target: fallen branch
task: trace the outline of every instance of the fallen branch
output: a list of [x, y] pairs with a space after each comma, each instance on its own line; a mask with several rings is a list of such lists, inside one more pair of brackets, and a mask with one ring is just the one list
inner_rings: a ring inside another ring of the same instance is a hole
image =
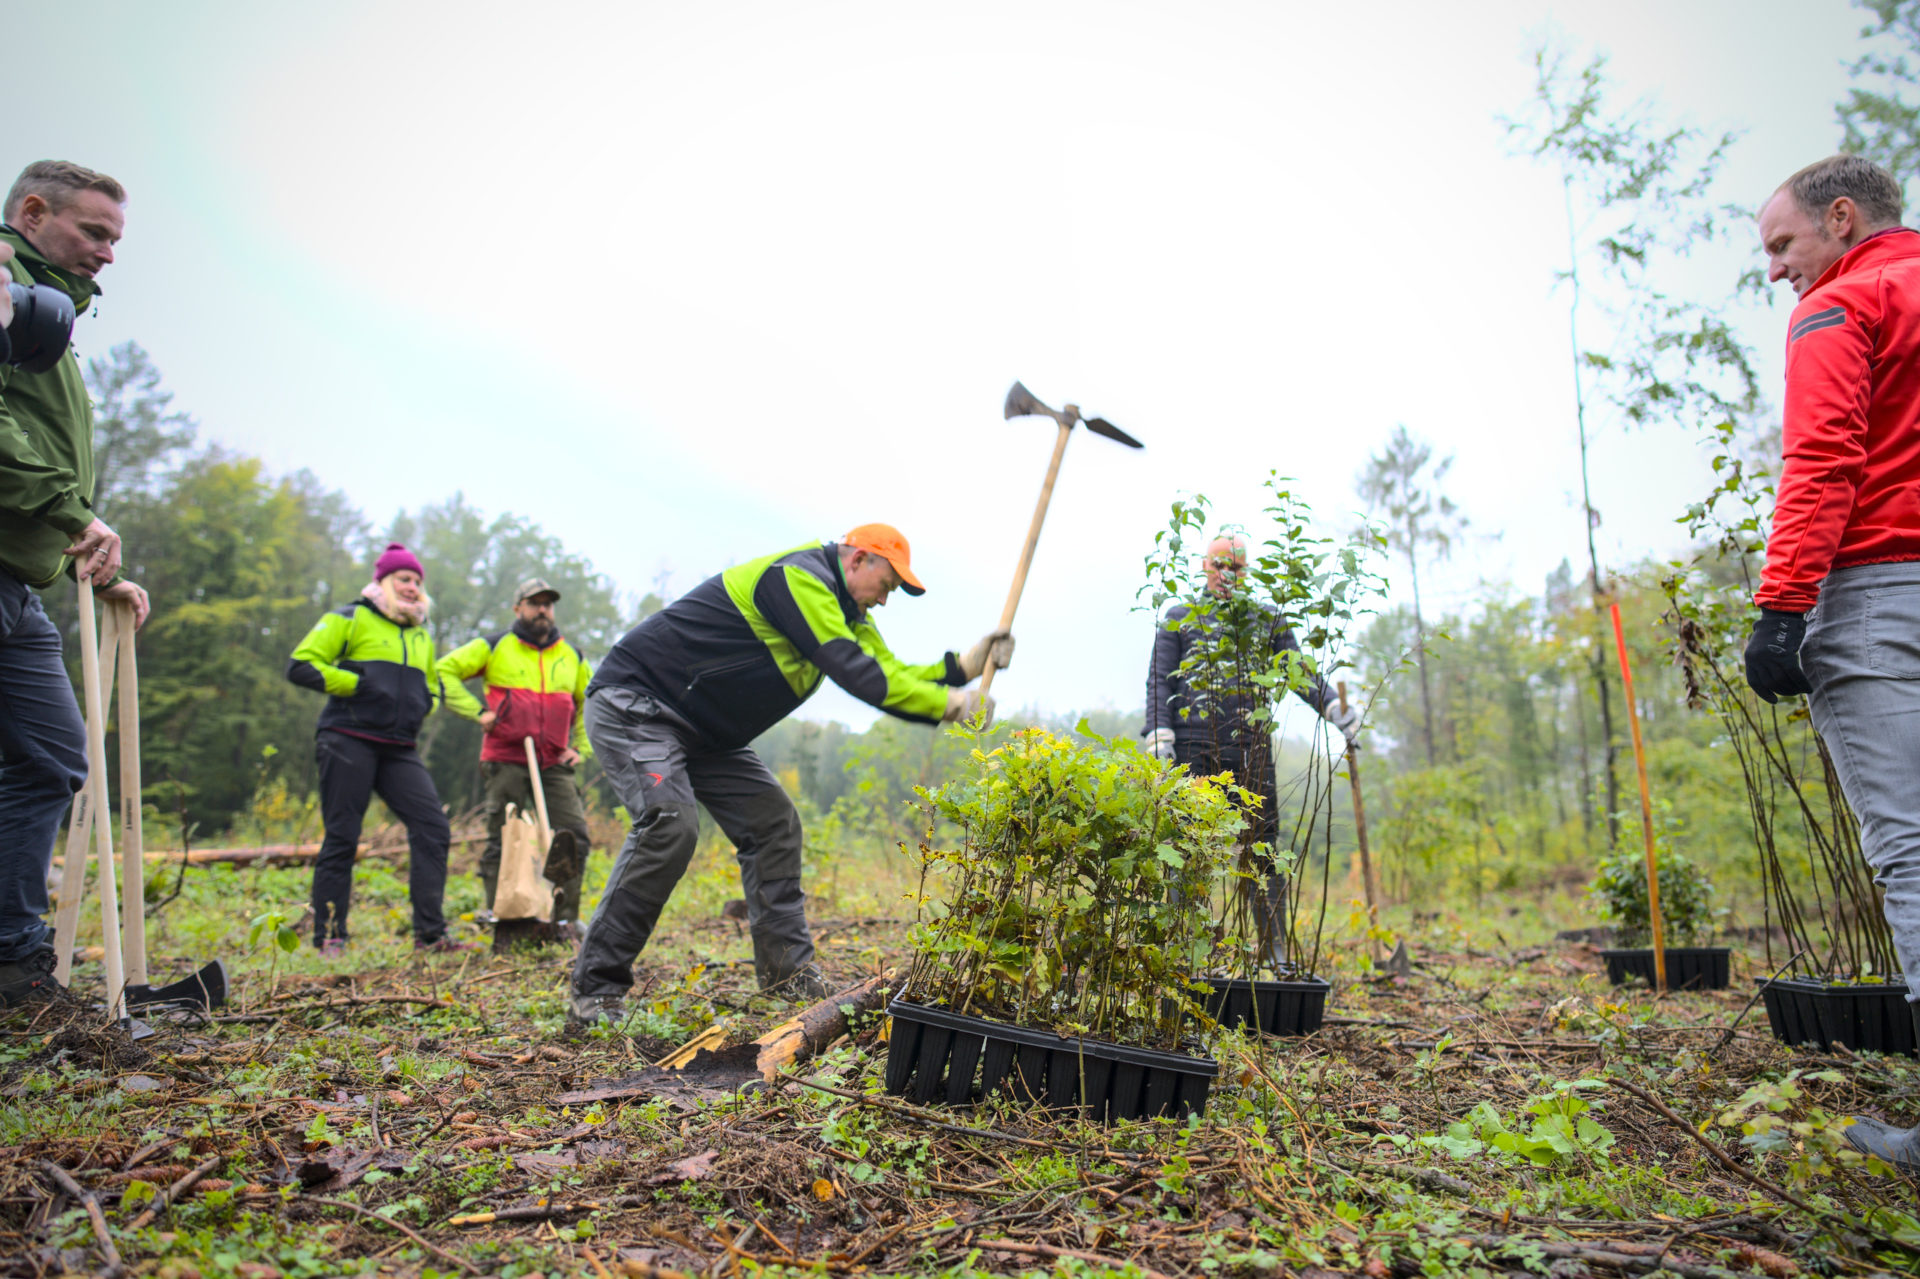
[[41, 1161], [41, 1167], [45, 1169], [61, 1189], [83, 1205], [107, 1265], [104, 1273], [109, 1276], [118, 1276], [124, 1273], [124, 1265], [110, 1234], [103, 1214], [94, 1195], [82, 1189], [64, 1169], [50, 1161]]
[[257, 1012], [211, 1018], [212, 1022], [228, 1024], [270, 1021], [291, 1014], [351, 1007], [390, 1004], [414, 1005], [450, 1009], [458, 1006], [449, 999], [424, 996], [386, 995], [370, 996], [357, 996], [281, 1006], [269, 1012]]
[[[1107, 1267], [1115, 1267], [1117, 1262], [1113, 1258], [1090, 1252], [1039, 1243], [1025, 1243], [1001, 1239], [976, 1241], [981, 1249], [1003, 1251], [1019, 1255], [1037, 1256], [1052, 1259], [1070, 1258]], [[1136, 1259], [1126, 1259], [1147, 1279], [1171, 1279], [1163, 1273], [1149, 1268]]]
[[1817, 1219], [1828, 1216], [1801, 1198], [1743, 1167], [1718, 1145], [1708, 1139], [1662, 1101], [1632, 1083], [1622, 1079], [1613, 1079], [1610, 1083], [1624, 1089], [1644, 1101], [1705, 1150], [1723, 1167], [1738, 1177], [1782, 1202], [1788, 1203]]
[[147, 1225], [223, 1161], [221, 1156], [216, 1154], [186, 1173], [165, 1190], [158, 1194], [150, 1205], [135, 1217], [126, 1228], [137, 1231]]
[[365, 1218], [388, 1226], [402, 1233], [437, 1257], [467, 1273], [476, 1276], [482, 1273], [479, 1268], [465, 1260], [439, 1247], [403, 1223], [349, 1201], [320, 1197], [305, 1197], [304, 1201], [345, 1209]]
[[648, 1206], [655, 1202], [651, 1196], [625, 1196], [614, 1199], [599, 1201], [579, 1201], [456, 1215], [448, 1219], [448, 1226], [473, 1226], [507, 1222], [552, 1220], [599, 1211], [627, 1209]]

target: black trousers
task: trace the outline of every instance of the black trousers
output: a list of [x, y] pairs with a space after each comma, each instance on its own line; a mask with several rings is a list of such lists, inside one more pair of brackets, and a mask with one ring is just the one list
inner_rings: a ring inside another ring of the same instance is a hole
[[424, 944], [439, 940], [446, 933], [443, 904], [451, 830], [431, 777], [413, 746], [375, 742], [324, 729], [317, 734], [316, 750], [325, 836], [314, 866], [312, 898], [315, 946], [330, 938], [345, 939], [354, 867], [365, 811], [376, 792], [405, 826], [409, 836], [409, 888], [415, 941]]

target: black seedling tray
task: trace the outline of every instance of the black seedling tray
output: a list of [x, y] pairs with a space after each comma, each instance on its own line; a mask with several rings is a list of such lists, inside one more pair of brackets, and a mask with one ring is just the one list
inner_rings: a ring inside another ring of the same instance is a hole
[[1262, 1033], [1281, 1036], [1305, 1036], [1321, 1028], [1331, 987], [1329, 980], [1311, 976], [1284, 980], [1258, 980], [1211, 978], [1202, 979], [1209, 989], [1204, 1001], [1205, 1012], [1225, 1029], [1248, 1025]]
[[[1665, 952], [1668, 989], [1673, 990], [1708, 990], [1727, 989], [1730, 983], [1730, 949], [1721, 947], [1668, 947]], [[1643, 979], [1650, 988], [1655, 985], [1654, 951], [1650, 948], [1602, 949], [1601, 954], [1606, 961], [1610, 983], [1618, 987], [1637, 977]]]
[[1203, 1112], [1219, 1064], [1214, 1060], [1061, 1035], [897, 1000], [889, 1006], [892, 1025], [885, 1079], [887, 1091], [921, 1103], [969, 1104], [1001, 1091], [1020, 1099], [1060, 1109], [1085, 1106], [1089, 1116], [1102, 1122]]
[[1795, 978], [1758, 979], [1773, 1035], [1783, 1043], [1829, 1049], [1836, 1043], [1852, 1050], [1919, 1056], [1913, 1010], [1906, 999], [1906, 983], [1839, 984]]

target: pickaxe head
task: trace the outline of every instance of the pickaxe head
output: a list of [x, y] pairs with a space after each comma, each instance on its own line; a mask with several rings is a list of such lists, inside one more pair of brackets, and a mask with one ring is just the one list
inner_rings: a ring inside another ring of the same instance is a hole
[[1050, 416], [1064, 428], [1070, 428], [1077, 422], [1083, 422], [1090, 431], [1132, 448], [1142, 448], [1143, 444], [1102, 418], [1082, 419], [1077, 405], [1069, 403], [1057, 411], [1039, 400], [1020, 382], [1016, 381], [1010, 389], [1005, 402], [1004, 415], [1006, 419], [1030, 415]]

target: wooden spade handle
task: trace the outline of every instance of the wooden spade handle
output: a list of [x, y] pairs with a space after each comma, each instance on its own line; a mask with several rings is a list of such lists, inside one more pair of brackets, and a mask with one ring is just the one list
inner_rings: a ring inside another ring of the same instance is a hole
[[528, 761], [531, 785], [536, 805], [542, 862], [551, 846], [552, 837], [544, 788], [535, 743], [531, 735], [523, 739]]

